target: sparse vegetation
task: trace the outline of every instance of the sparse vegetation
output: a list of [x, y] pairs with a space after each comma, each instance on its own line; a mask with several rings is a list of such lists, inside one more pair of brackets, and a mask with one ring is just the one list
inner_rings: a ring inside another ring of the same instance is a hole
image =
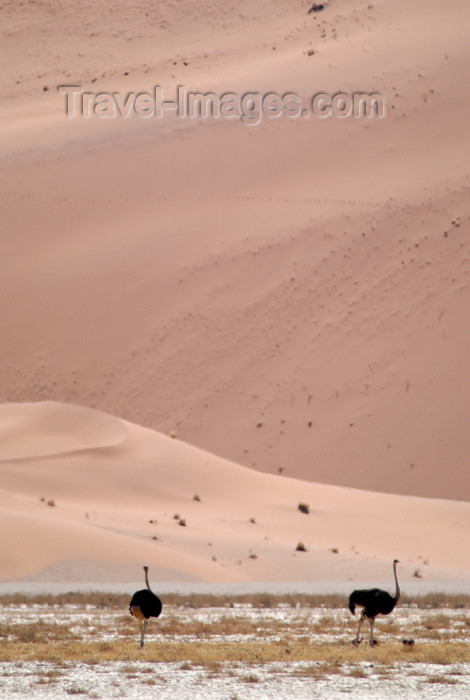
[[260, 682], [260, 679], [256, 676], [254, 674], [250, 674], [248, 675], [243, 677], [240, 679], [247, 683], [256, 683]]
[[297, 546], [296, 547], [296, 551], [304, 552], [308, 551], [303, 543], [304, 542], [298, 542]]
[[[58, 596], [26, 596], [18, 594], [0, 597], [0, 661], [20, 666], [22, 662], [38, 662], [35, 684], [52, 685], [57, 695], [90, 693], [78, 677], [70, 677], [70, 670], [80, 663], [92, 666], [120, 662], [118, 679], [126, 679], [134, 684], [143, 683], [157, 687], [166, 681], [158, 672], [158, 664], [169, 663], [177, 665], [177, 672], [198, 671], [202, 679], [230, 677], [241, 683], [265, 684], [267, 674], [259, 672], [261, 664], [282, 664], [282, 674], [290, 674], [298, 679], [327, 680], [339, 676], [359, 682], [370, 675], [391, 680], [400, 673], [416, 679], [416, 683], [459, 685], [467, 678], [462, 664], [469, 661], [470, 653], [468, 609], [470, 605], [470, 596], [417, 597], [411, 601], [413, 616], [410, 621], [406, 603], [401, 604], [393, 619], [381, 621], [381, 641], [377, 647], [351, 645], [357, 623], [345, 608], [345, 596], [277, 595], [266, 593], [235, 596], [229, 595], [195, 594], [188, 596], [169, 594], [164, 597], [164, 615], [149, 625], [147, 645], [142, 649], [138, 646], [135, 622], [127, 612], [129, 596], [92, 593], [71, 593]], [[413, 646], [404, 646], [402, 640], [410, 635], [417, 641]], [[51, 622], [50, 613], [52, 606], [57, 621]], [[447, 607], [429, 607], [438, 603]]]
[[[287, 593], [283, 594], [265, 593], [251, 593], [231, 595], [226, 594], [194, 593], [188, 595], [176, 593], [168, 593], [164, 595], [164, 604], [179, 608], [190, 608], [197, 609], [210, 607], [217, 608], [231, 607], [235, 603], [239, 605], [248, 605], [254, 608], [264, 607], [267, 600], [270, 607], [282, 606], [308, 608], [328, 608], [332, 609], [345, 608], [347, 603], [346, 596], [338, 594], [325, 594]], [[71, 591], [59, 594], [41, 593], [37, 594], [15, 593], [0, 594], [0, 606], [38, 605], [59, 608], [66, 606], [90, 606], [98, 609], [127, 610], [129, 602], [129, 594], [109, 593], [96, 591], [84, 592]], [[410, 607], [423, 610], [445, 610], [470, 609], [470, 594], [450, 594], [439, 592], [428, 593], [428, 594], [412, 596], [402, 594], [399, 607]], [[463, 612], [462, 620], [468, 619]], [[386, 623], [392, 623], [392, 618]]]
[[88, 695], [88, 690], [85, 688], [80, 687], [82, 686], [73, 685], [66, 688], [65, 692], [70, 695]]
[[183, 527], [186, 527], [186, 520], [184, 518], [180, 517], [178, 521], [178, 524]]
[[436, 684], [449, 684], [453, 685], [458, 683], [457, 679], [442, 674], [440, 675], [434, 675], [428, 678], [426, 678], [424, 682], [429, 683]]
[[308, 504], [301, 502], [300, 501], [298, 505], [298, 509], [301, 513], [308, 514], [309, 514], [310, 510], [310, 508]]
[[193, 495], [193, 499], [192, 500], [199, 502], [201, 502], [201, 498], [200, 497], [197, 493]]
[[54, 498], [50, 498], [46, 500], [46, 498], [45, 496], [41, 496], [39, 500], [40, 500], [41, 503], [47, 503], [47, 505], [51, 507], [55, 507], [56, 503]]

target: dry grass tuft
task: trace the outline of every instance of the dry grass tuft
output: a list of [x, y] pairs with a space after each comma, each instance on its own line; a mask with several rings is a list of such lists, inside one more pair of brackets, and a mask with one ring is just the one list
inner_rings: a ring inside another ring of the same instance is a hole
[[38, 620], [37, 622], [26, 624], [20, 624], [6, 623], [0, 624], [0, 638], [6, 642], [39, 643], [43, 643], [46, 638], [52, 643], [78, 639], [77, 635], [70, 630], [66, 625]]
[[455, 679], [446, 675], [435, 675], [425, 679], [424, 682], [434, 684], [456, 684], [458, 683], [457, 679]]

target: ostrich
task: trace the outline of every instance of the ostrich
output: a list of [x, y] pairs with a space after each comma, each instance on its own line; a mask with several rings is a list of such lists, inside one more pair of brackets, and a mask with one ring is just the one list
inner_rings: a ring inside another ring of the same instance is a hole
[[354, 590], [351, 594], [349, 600], [349, 609], [354, 616], [356, 605], [363, 608], [359, 621], [358, 629], [356, 637], [352, 642], [357, 645], [363, 640], [359, 636], [363, 621], [368, 617], [370, 624], [370, 646], [375, 646], [377, 643], [373, 636], [373, 628], [376, 616], [380, 614], [385, 615], [390, 614], [398, 602], [400, 594], [396, 571], [396, 566], [399, 560], [395, 559], [393, 562], [393, 569], [396, 587], [395, 598], [383, 590], [376, 588], [361, 590]]
[[138, 590], [133, 596], [130, 603], [129, 608], [130, 613], [140, 622], [141, 628], [141, 637], [140, 646], [144, 647], [144, 637], [147, 624], [150, 617], [158, 618], [162, 610], [162, 602], [150, 589], [148, 577], [148, 566], [144, 566], [146, 589]]

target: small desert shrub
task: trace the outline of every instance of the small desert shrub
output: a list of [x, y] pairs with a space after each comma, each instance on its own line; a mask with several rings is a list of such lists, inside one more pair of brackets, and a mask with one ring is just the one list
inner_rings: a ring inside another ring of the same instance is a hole
[[320, 680], [329, 675], [338, 674], [342, 672], [342, 667], [339, 660], [334, 661], [320, 662], [305, 667], [301, 667], [295, 670], [293, 674], [294, 676], [309, 677]]
[[81, 686], [77, 686], [73, 685], [65, 689], [65, 692], [70, 695], [88, 695], [88, 690], [80, 687]]
[[298, 542], [297, 546], [296, 547], [296, 551], [304, 552], [308, 551], [307, 550], [305, 546], [302, 542]]
[[51, 498], [52, 499], [48, 499], [47, 504], [47, 505], [51, 507], [55, 507], [56, 503], [55, 504], [55, 499]]
[[435, 615], [427, 620], [423, 623], [423, 627], [428, 630], [438, 630], [443, 628], [447, 628], [451, 622], [451, 618], [447, 614], [443, 613], [438, 613], [440, 614]]
[[250, 519], [250, 523], [255, 524], [256, 522], [255, 518], [253, 517], [251, 518]]
[[180, 526], [185, 527], [186, 527], [186, 520], [183, 518], [179, 518], [178, 523]]
[[193, 499], [194, 501], [201, 502], [201, 498], [200, 497], [197, 493], [193, 495]]
[[260, 682], [260, 679], [256, 676], [254, 674], [250, 674], [241, 678], [242, 681], [248, 683], [256, 683]]
[[298, 506], [298, 510], [303, 513], [305, 514], [309, 514], [310, 510], [309, 505], [305, 503], [299, 502]]
[[359, 666], [355, 666], [350, 669], [349, 674], [351, 677], [358, 678], [365, 678], [368, 676], [367, 675], [364, 670], [360, 667]]

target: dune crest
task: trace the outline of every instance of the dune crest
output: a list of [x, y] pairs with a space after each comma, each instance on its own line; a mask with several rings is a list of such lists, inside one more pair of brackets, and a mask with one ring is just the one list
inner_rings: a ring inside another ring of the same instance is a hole
[[123, 442], [127, 435], [127, 429], [123, 422], [118, 419], [99, 411], [72, 404], [68, 404], [53, 401], [0, 404], [0, 461], [35, 458], [79, 451], [115, 446]]

